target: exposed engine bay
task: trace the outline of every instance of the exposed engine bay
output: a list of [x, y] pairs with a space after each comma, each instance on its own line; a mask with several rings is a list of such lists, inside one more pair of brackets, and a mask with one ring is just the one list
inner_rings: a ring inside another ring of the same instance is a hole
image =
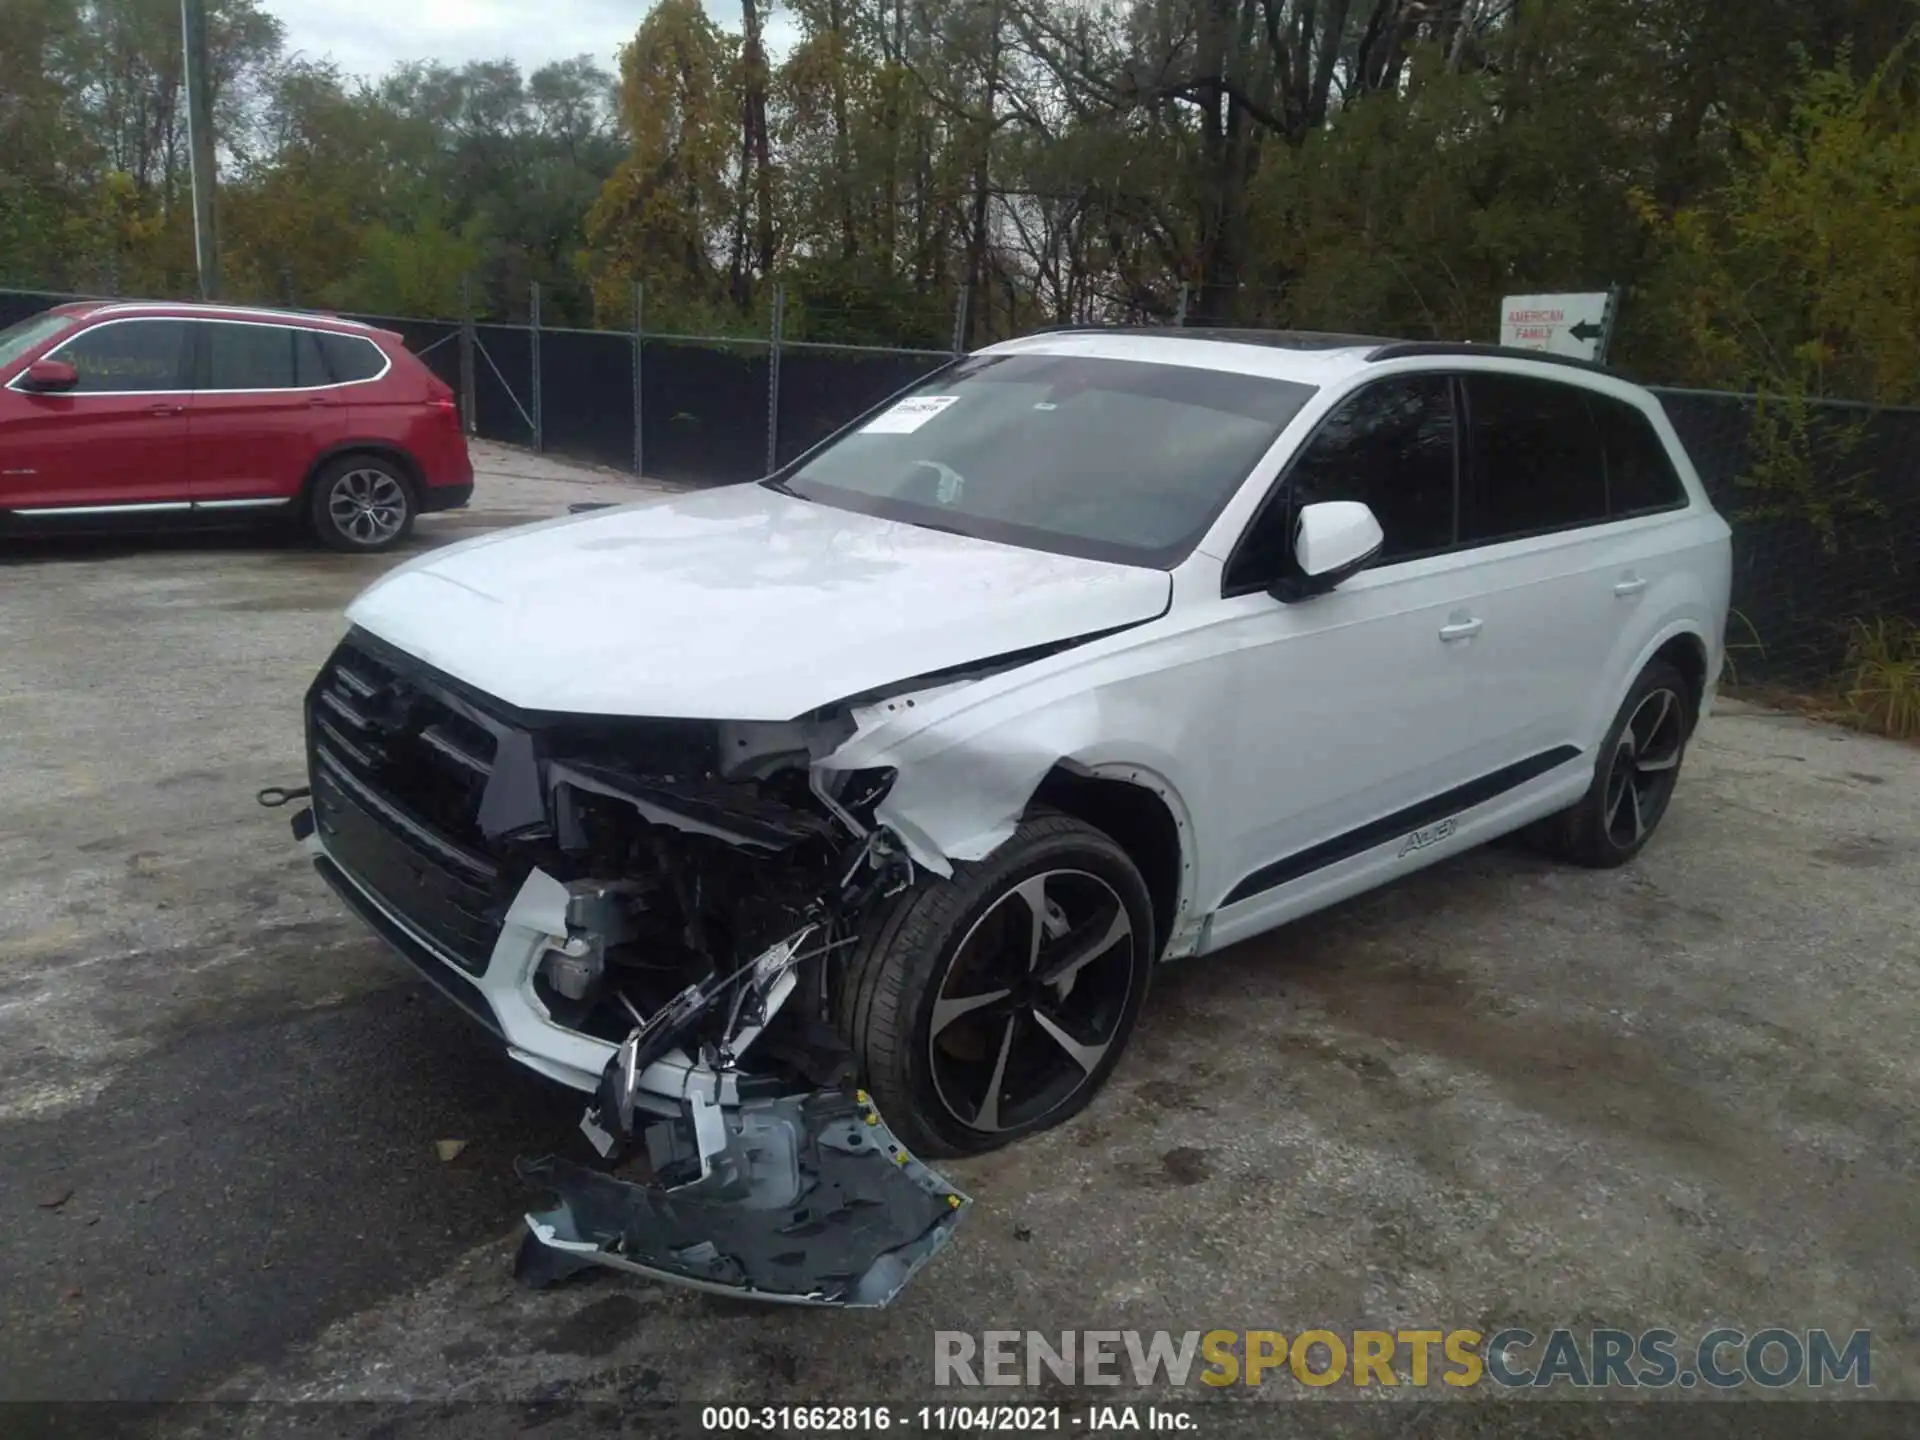
[[577, 1055], [607, 1055], [581, 1126], [612, 1172], [548, 1157], [522, 1167], [558, 1204], [532, 1216], [518, 1271], [531, 1283], [546, 1283], [589, 1264], [605, 1264], [687, 1284], [793, 1303], [883, 1305], [949, 1235], [967, 1201], [901, 1147], [854, 1078], [852, 1056], [835, 1025], [837, 962], [877, 903], [913, 884], [915, 861], [875, 814], [893, 779], [887, 769], [842, 772], [827, 785], [813, 763], [854, 731], [850, 717], [826, 714], [793, 725], [513, 714], [357, 632], [341, 646], [308, 693], [307, 719], [312, 804], [293, 823], [329, 884], [426, 975], [507, 1039], [515, 1056], [582, 1089], [581, 1071], [543, 1060], [526, 1033], [570, 1032]]
[[[549, 823], [536, 821], [497, 836], [518, 870], [538, 868], [566, 885], [567, 942], [549, 953], [535, 975], [535, 989], [554, 1022], [624, 1044], [637, 1070], [675, 1044], [727, 1066], [756, 1043], [762, 1052], [799, 1065], [797, 1046], [823, 1043], [814, 1025], [828, 1020], [830, 966], [826, 958], [852, 941], [858, 919], [876, 899], [911, 884], [913, 863], [885, 831], [871, 827], [871, 809], [885, 791], [885, 777], [861, 777], [848, 804], [810, 794], [805, 760], [753, 778], [717, 769], [718, 726], [705, 746], [685, 736], [676, 753], [654, 737], [617, 737], [623, 751], [650, 756], [647, 766], [573, 747], [564, 733], [545, 737], [557, 754], [535, 759]], [[675, 769], [655, 774], [660, 758]]]

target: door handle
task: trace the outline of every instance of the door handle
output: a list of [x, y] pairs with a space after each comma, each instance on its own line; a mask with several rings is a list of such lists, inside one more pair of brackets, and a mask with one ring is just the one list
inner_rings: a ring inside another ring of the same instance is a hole
[[1441, 627], [1438, 633], [1441, 640], [1450, 643], [1456, 641], [1471, 639], [1479, 634], [1483, 627], [1483, 623], [1479, 618], [1469, 618], [1453, 621]]
[[1648, 581], [1630, 572], [1613, 586], [1613, 594], [1617, 597], [1626, 598], [1640, 593], [1647, 588]]
[[157, 416], [164, 415], [179, 415], [185, 412], [186, 407], [180, 404], [162, 403], [155, 403], [149, 407], [149, 413]]

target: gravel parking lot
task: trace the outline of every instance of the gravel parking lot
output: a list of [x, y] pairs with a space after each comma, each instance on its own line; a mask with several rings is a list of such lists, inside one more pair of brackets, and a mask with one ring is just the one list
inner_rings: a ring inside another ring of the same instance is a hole
[[[957, 1242], [883, 1314], [763, 1309], [607, 1277], [547, 1294], [516, 1289], [508, 1270], [524, 1193], [511, 1161], [567, 1141], [580, 1105], [519, 1068], [398, 966], [325, 889], [255, 790], [302, 780], [299, 695], [343, 628], [342, 605], [386, 565], [258, 537], [47, 545], [0, 552], [0, 1399], [219, 1396], [847, 1400], [928, 1393], [934, 1329], [1620, 1327], [1872, 1330], [1875, 1391], [1920, 1400], [1920, 1059], [1920, 751], [1729, 703], [1698, 736], [1665, 830], [1636, 865], [1610, 874], [1560, 869], [1511, 846], [1486, 849], [1217, 957], [1163, 970], [1128, 1058], [1102, 1099], [1065, 1129], [949, 1171], [978, 1201]], [[637, 491], [620, 477], [481, 446], [474, 508], [424, 519], [410, 551]]]

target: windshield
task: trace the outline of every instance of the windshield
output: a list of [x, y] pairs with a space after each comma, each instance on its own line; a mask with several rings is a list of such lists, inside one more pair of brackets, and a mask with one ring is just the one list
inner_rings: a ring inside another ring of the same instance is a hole
[[74, 317], [64, 313], [44, 312], [18, 322], [0, 332], [0, 369], [4, 369], [70, 324]]
[[1100, 559], [1167, 568], [1184, 558], [1285, 426], [1314, 392], [1310, 386], [1263, 377], [1187, 367], [1067, 355], [980, 356], [920, 386], [801, 464], [779, 482], [803, 498], [981, 538]]

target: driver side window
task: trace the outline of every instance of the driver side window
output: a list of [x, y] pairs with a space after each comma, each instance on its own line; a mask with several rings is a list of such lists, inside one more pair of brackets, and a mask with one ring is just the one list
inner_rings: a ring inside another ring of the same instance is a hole
[[1385, 535], [1375, 566], [1446, 550], [1455, 543], [1455, 425], [1452, 381], [1444, 375], [1418, 375], [1386, 379], [1367, 386], [1329, 415], [1288, 468], [1279, 487], [1253, 523], [1234, 556], [1225, 584], [1228, 594], [1265, 586], [1290, 572], [1294, 515], [1305, 505], [1338, 500], [1358, 500], [1370, 506]]
[[187, 323], [177, 319], [157, 318], [110, 321], [81, 331], [45, 356], [74, 366], [80, 381], [68, 394], [119, 393], [175, 393], [189, 389]]

